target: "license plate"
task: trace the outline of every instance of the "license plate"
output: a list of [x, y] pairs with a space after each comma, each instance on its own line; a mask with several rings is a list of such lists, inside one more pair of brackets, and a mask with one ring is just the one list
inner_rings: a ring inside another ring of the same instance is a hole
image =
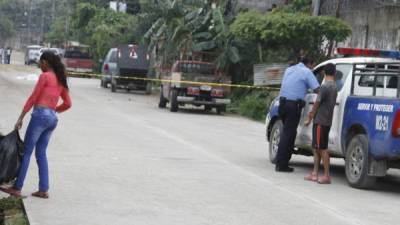
[[200, 85], [200, 90], [205, 91], [211, 91], [212, 87], [207, 85], [202, 85], [201, 87]]

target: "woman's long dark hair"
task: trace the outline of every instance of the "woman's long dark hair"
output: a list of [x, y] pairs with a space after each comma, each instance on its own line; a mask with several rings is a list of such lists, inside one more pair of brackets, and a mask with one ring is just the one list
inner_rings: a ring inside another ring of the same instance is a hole
[[56, 76], [59, 83], [67, 89], [68, 89], [67, 79], [64, 65], [61, 61], [60, 57], [52, 52], [50, 51], [44, 51], [41, 56], [40, 59], [42, 61], [47, 61], [48, 64], [54, 72]]

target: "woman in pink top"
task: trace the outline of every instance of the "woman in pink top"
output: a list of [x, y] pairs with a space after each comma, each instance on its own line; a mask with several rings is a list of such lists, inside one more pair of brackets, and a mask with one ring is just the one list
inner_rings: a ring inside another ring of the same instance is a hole
[[[21, 129], [24, 116], [33, 108], [32, 115], [25, 136], [24, 142], [26, 146], [22, 163], [16, 182], [12, 188], [2, 190], [14, 196], [21, 196], [21, 192], [27, 172], [29, 166], [30, 158], [35, 147], [35, 155], [39, 170], [39, 191], [32, 193], [32, 196], [43, 198], [49, 198], [48, 192], [49, 188], [48, 167], [46, 152], [47, 147], [52, 133], [56, 127], [58, 121], [57, 114], [65, 111], [71, 107], [71, 101], [69, 96], [67, 80], [65, 72], [65, 68], [58, 56], [51, 52], [44, 52], [40, 59], [40, 67], [43, 72], [40, 76], [38, 81], [31, 95], [27, 101], [20, 116], [19, 117], [15, 126], [16, 129]], [[61, 96], [62, 104], [57, 105]]]

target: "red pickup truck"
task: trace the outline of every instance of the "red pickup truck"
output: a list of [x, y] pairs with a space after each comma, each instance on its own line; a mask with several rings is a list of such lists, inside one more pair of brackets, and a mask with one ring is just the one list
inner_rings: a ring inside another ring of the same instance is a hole
[[67, 47], [65, 51], [64, 58], [64, 64], [66, 68], [67, 71], [78, 72], [89, 73], [93, 72], [93, 68], [94, 66], [93, 60], [91, 58], [90, 50], [89, 46], [85, 45], [81, 45], [79, 44], [77, 45], [72, 45]]

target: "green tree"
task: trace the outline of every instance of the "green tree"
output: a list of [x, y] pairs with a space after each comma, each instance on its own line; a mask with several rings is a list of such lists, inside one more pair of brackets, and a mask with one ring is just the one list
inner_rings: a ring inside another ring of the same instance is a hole
[[22, 25], [23, 22], [24, 24], [23, 17], [23, 2], [16, 0], [0, 0], [0, 45], [4, 44], [7, 39], [12, 37], [16, 34], [16, 29]]
[[71, 36], [67, 33], [66, 26], [66, 18], [64, 17], [59, 17], [51, 24], [49, 32], [45, 34], [44, 40], [57, 46], [62, 46], [67, 40], [68, 42], [68, 37]]
[[4, 43], [4, 39], [5, 40], [13, 36], [15, 33], [14, 27], [12, 22], [8, 17], [3, 14], [0, 14], [0, 45], [1, 47]]
[[249, 41], [257, 41], [262, 45], [263, 49], [280, 50], [287, 50], [291, 57], [298, 57], [306, 53], [314, 56], [318, 58], [323, 58], [325, 53], [324, 44], [333, 41], [337, 42], [344, 41], [351, 33], [351, 28], [342, 21], [333, 17], [323, 16], [315, 17], [300, 13], [296, 13], [276, 12], [268, 14], [263, 14], [256, 12], [248, 12], [239, 15], [231, 27], [232, 31], [236, 36]]
[[90, 35], [87, 38], [87, 43], [94, 47], [94, 53], [95, 59], [99, 59], [105, 56], [105, 55], [110, 48], [120, 44], [135, 43], [139, 43], [140, 37], [134, 32], [137, 25], [137, 18], [131, 15], [116, 12], [112, 10], [108, 9], [101, 8], [97, 9], [95, 14], [89, 21], [85, 29], [85, 32]]

